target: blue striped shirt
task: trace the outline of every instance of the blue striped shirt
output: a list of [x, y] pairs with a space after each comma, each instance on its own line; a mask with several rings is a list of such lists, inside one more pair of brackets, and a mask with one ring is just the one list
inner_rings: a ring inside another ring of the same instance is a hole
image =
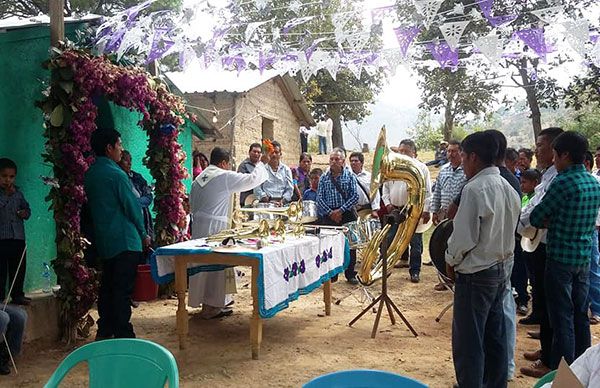
[[[0, 240], [16, 239], [17, 240], [25, 240], [25, 235], [24, 220], [29, 218], [31, 214], [30, 206], [29, 205], [21, 191], [17, 187], [16, 192], [9, 196], [2, 190], [0, 190]], [[24, 219], [20, 218], [16, 213], [21, 210], [25, 210]]]
[[455, 170], [450, 163], [448, 163], [442, 167], [437, 178], [431, 202], [431, 206], [430, 208], [433, 213], [436, 213], [440, 210], [447, 210], [450, 203], [460, 192], [467, 180], [463, 170], [462, 165], [457, 167]]
[[[317, 193], [317, 206], [319, 216], [323, 217], [329, 215], [333, 210], [340, 209], [343, 213], [349, 210], [358, 203], [357, 181], [353, 173], [345, 167], [337, 178], [333, 178], [330, 171], [328, 171], [320, 177]], [[343, 197], [331, 180], [335, 179], [344, 195]]]

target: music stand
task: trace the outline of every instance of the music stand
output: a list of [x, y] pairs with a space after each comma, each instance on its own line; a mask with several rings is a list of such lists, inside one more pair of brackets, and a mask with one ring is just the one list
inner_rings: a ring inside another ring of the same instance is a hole
[[[393, 312], [394, 309], [398, 315], [406, 325], [415, 337], [418, 337], [417, 333], [409, 322], [392, 300], [388, 293], [387, 287], [388, 269], [387, 258], [388, 238], [385, 236], [380, 247], [381, 252], [385, 252], [382, 256], [382, 287], [381, 294], [371, 302], [372, 303], [356, 316], [349, 324], [350, 327], [363, 316], [367, 312], [378, 303], [379, 303], [376, 317], [371, 334], [371, 338], [375, 338], [384, 304], [386, 306], [391, 322], [394, 325], [396, 321]], [[392, 213], [383, 217], [384, 224], [399, 224], [399, 214]]]

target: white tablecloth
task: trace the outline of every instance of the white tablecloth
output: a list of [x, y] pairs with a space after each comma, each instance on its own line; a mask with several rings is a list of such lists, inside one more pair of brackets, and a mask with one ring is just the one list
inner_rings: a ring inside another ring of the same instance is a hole
[[[258, 291], [259, 299], [259, 313], [262, 318], [271, 317], [288, 306], [290, 301], [296, 300], [299, 295], [307, 294], [332, 277], [343, 271], [349, 264], [349, 246], [343, 233], [335, 231], [322, 231], [320, 237], [307, 235], [299, 238], [289, 237], [283, 243], [275, 243], [259, 250], [250, 248], [238, 247], [227, 249], [209, 247], [204, 239], [192, 240], [163, 247], [157, 249], [151, 260], [153, 278], [159, 285], [174, 280], [175, 261], [178, 255], [203, 254], [219, 252], [250, 257], [259, 261]], [[195, 263], [188, 263], [188, 274], [192, 275], [201, 271], [211, 271], [225, 269], [226, 265], [210, 265]]]

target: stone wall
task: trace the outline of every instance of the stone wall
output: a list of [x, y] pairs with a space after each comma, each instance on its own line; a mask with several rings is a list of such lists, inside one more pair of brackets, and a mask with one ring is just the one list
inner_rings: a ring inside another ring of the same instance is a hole
[[[282, 144], [283, 162], [288, 165], [297, 165], [300, 151], [299, 132], [300, 119], [293, 113], [292, 109], [275, 79], [271, 79], [246, 93], [240, 94], [225, 92], [186, 95], [186, 98], [191, 105], [205, 109], [212, 109], [214, 105], [219, 112], [216, 128], [226, 127], [220, 132], [224, 135], [222, 139], [209, 139], [202, 141], [195, 138], [194, 147], [209, 156], [213, 147], [218, 146], [231, 149], [236, 165], [240, 163], [247, 157], [249, 144], [262, 141], [263, 120], [273, 120], [273, 137]], [[208, 112], [202, 112], [208, 119], [212, 121], [212, 114]], [[230, 125], [225, 126], [229, 119], [233, 120]]]

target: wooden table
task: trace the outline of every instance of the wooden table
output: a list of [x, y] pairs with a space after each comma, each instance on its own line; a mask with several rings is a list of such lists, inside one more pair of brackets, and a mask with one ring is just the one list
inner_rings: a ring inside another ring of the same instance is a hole
[[[188, 312], [186, 306], [187, 274], [187, 269], [188, 263], [194, 263], [228, 265], [250, 267], [252, 271], [252, 275], [251, 290], [253, 302], [253, 311], [250, 320], [250, 334], [252, 359], [258, 359], [260, 351], [260, 347], [262, 339], [262, 319], [259, 314], [258, 286], [259, 262], [255, 257], [212, 252], [201, 254], [187, 254], [175, 256], [175, 285], [178, 301], [178, 306], [176, 316], [176, 325], [180, 349], [187, 349], [188, 321]], [[327, 280], [323, 285], [325, 313], [328, 317], [331, 313], [331, 280]]]

